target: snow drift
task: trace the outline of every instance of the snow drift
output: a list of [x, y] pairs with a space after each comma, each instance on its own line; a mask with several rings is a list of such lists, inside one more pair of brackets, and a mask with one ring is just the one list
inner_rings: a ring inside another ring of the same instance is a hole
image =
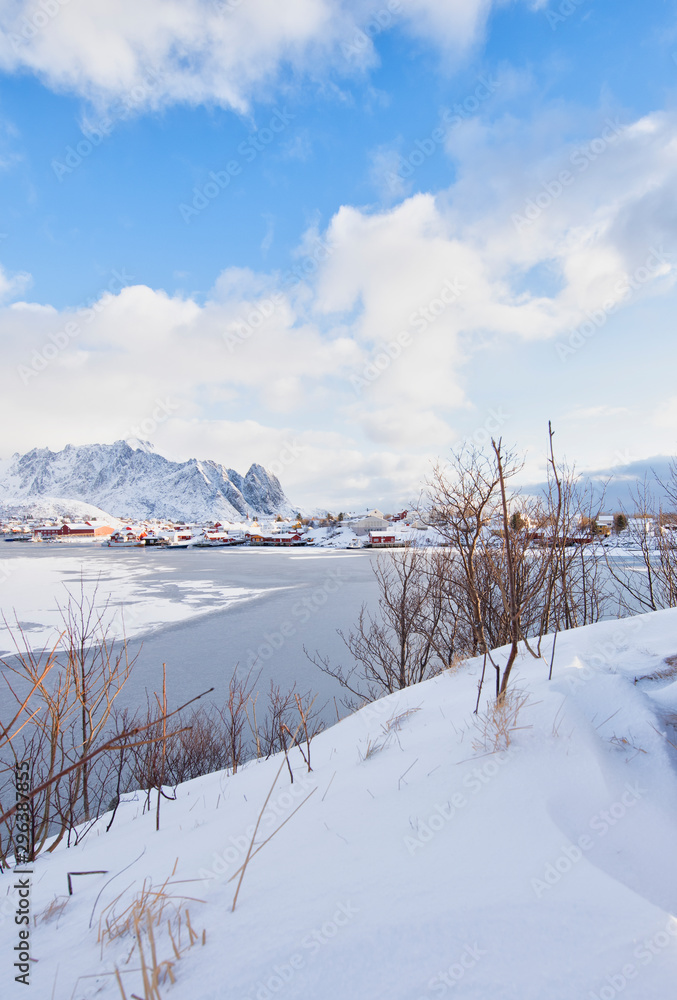
[[[541, 661], [523, 656], [515, 670], [513, 707], [523, 702], [505, 737], [492, 715], [489, 677], [478, 716], [473, 714], [482, 661], [475, 660], [368, 706], [314, 739], [309, 774], [297, 749], [292, 752], [293, 785], [283, 760], [255, 761], [233, 775], [221, 771], [179, 786], [176, 801], [163, 801], [160, 832], [141, 792], [125, 795], [110, 832], [104, 816], [77, 846], [39, 857], [32, 874], [31, 980], [36, 997], [120, 998], [116, 967], [127, 995], [145, 996], [134, 936], [106, 934], [106, 922], [121, 914], [145, 885], [163, 886], [185, 915], [179, 960], [166, 929], [156, 935], [157, 960], [173, 960], [172, 975], [159, 988], [163, 1000], [269, 1000], [285, 998], [424, 1000], [445, 996], [477, 1000], [611, 1000], [618, 995], [656, 1000], [672, 996], [677, 975], [677, 873], [673, 856], [677, 824], [677, 780], [675, 769], [677, 611], [670, 610], [559, 634], [551, 682], [547, 681], [553, 637], [545, 638]], [[15, 876], [7, 871], [2, 878], [2, 949], [6, 985], [17, 934]], [[235, 912], [231, 912], [238, 872], [247, 854], [259, 814], [255, 853], [246, 869]], [[68, 895], [67, 872], [106, 872], [74, 878], [73, 896]], [[196, 939], [185, 929], [186, 906]]]

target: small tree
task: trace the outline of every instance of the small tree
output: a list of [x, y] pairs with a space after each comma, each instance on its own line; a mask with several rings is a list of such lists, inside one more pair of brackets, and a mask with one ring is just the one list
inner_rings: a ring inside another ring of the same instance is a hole
[[315, 666], [339, 682], [348, 693], [343, 705], [352, 710], [364, 701], [371, 701], [432, 677], [449, 665], [443, 658], [438, 640], [438, 627], [441, 611], [440, 578], [434, 573], [427, 553], [420, 549], [411, 548], [391, 555], [381, 555], [372, 567], [379, 593], [378, 604], [372, 611], [363, 605], [356, 625], [348, 634], [338, 631], [353, 659], [353, 666], [348, 669], [332, 666], [327, 657], [306, 655]]
[[615, 534], [619, 535], [622, 532], [628, 528], [628, 518], [624, 513], [620, 512], [614, 515], [613, 525]]
[[526, 522], [521, 512], [516, 510], [510, 517], [509, 522], [510, 529], [514, 532], [521, 532], [526, 526]]

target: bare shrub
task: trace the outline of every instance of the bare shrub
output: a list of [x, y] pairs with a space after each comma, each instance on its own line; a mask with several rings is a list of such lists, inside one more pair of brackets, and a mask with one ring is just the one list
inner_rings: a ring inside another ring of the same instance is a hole
[[[237, 665], [229, 681], [227, 698], [225, 707], [217, 709], [227, 756], [227, 763], [223, 767], [230, 766], [234, 774], [242, 762], [253, 754], [245, 737], [246, 726], [248, 722], [247, 707], [252, 700], [253, 691], [260, 674], [252, 680], [251, 670], [244, 676], [239, 676]], [[255, 716], [255, 703], [252, 709]]]
[[378, 606], [374, 614], [362, 606], [356, 627], [347, 634], [339, 632], [355, 663], [348, 669], [332, 665], [325, 656], [306, 654], [313, 664], [340, 683], [347, 693], [344, 699], [344, 706], [351, 711], [360, 705], [427, 679], [445, 669], [453, 653], [442, 640], [440, 629], [442, 610], [441, 576], [432, 569], [430, 555], [422, 549], [412, 548], [380, 555], [372, 566], [379, 592]]
[[[625, 532], [632, 547], [640, 556], [640, 569], [633, 563], [627, 565], [616, 560], [614, 550], [605, 550], [607, 570], [617, 585], [619, 610], [623, 616], [664, 609], [677, 606], [677, 547], [672, 527], [674, 515], [666, 514], [656, 497], [647, 476], [635, 489], [631, 499], [632, 508], [628, 511], [628, 527]], [[672, 464], [672, 479], [667, 483], [657, 482], [667, 494], [670, 500], [677, 506], [677, 465]]]
[[[557, 464], [553, 447], [554, 432], [548, 427], [547, 487], [538, 495], [527, 494], [511, 484], [523, 467], [522, 460], [499, 441], [492, 441], [491, 453], [467, 445], [453, 454], [447, 466], [437, 465], [427, 484], [420, 510], [421, 517], [438, 531], [449, 548], [436, 556], [435, 569], [442, 598], [442, 612], [437, 631], [454, 639], [449, 651], [461, 656], [484, 655], [495, 671], [497, 697], [507, 689], [520, 643], [535, 657], [540, 656], [540, 641], [547, 632], [599, 620], [604, 600], [596, 559], [587, 559], [577, 525], [590, 498], [585, 489], [578, 488], [574, 472]], [[491, 651], [506, 644], [511, 648], [506, 663], [500, 668]]]

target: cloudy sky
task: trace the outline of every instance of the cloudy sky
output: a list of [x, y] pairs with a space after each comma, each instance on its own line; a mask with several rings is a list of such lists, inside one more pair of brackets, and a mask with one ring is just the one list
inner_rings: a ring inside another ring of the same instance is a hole
[[393, 506], [414, 496], [433, 459], [468, 438], [481, 445], [494, 433], [528, 451], [528, 469], [538, 476], [550, 418], [561, 452], [583, 469], [611, 468], [676, 451], [677, 391], [674, 380], [677, 249], [677, 9], [671, 0], [284, 0], [0, 0], [0, 284], [2, 458], [16, 451], [139, 437], [170, 458], [212, 458], [244, 471], [253, 460], [276, 468], [291, 499], [308, 504]]

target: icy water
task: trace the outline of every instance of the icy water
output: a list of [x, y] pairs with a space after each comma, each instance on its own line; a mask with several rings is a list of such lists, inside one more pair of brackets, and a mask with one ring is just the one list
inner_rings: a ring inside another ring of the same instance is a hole
[[[63, 546], [0, 542], [0, 607], [11, 626], [18, 620], [31, 647], [38, 650], [52, 643], [63, 625], [57, 608], [82, 586], [91, 594], [97, 585], [101, 601], [108, 599], [116, 636], [126, 633], [131, 654], [139, 654], [136, 667], [120, 699], [120, 705], [145, 705], [145, 692], [162, 687], [162, 663], [166, 663], [170, 701], [175, 706], [213, 685], [215, 701], [222, 696], [236, 663], [260, 671], [259, 690], [267, 689], [271, 678], [287, 687], [296, 681], [301, 690], [314, 689], [324, 701], [340, 694], [338, 686], [308, 662], [303, 646], [346, 663], [345, 648], [336, 629], [348, 630], [355, 622], [362, 604], [375, 602], [377, 593], [371, 569], [372, 554], [342, 550], [206, 549], [169, 550], [132, 548], [120, 551], [84, 544]], [[13, 652], [12, 637], [7, 628], [0, 628], [0, 656]]]
[[[21, 624], [26, 642], [35, 650], [53, 645], [64, 625], [57, 606], [66, 603], [68, 592], [92, 594], [97, 586], [100, 605], [108, 600], [113, 635], [127, 637], [131, 656], [138, 654], [137, 664], [119, 700], [120, 707], [146, 705], [146, 692], [161, 689], [163, 662], [167, 667], [169, 701], [174, 707], [210, 687], [216, 688], [210, 699], [221, 700], [235, 665], [259, 673], [258, 690], [267, 691], [271, 679], [285, 688], [296, 682], [300, 690], [317, 692], [321, 703], [329, 701], [326, 717], [336, 718], [333, 699], [342, 695], [338, 685], [310, 663], [303, 648], [329, 657], [333, 664], [350, 661], [337, 630], [350, 631], [363, 604], [374, 607], [378, 596], [371, 565], [375, 555], [365, 551], [300, 548], [294, 550], [234, 548], [170, 550], [134, 548], [115, 551], [86, 543], [63, 545], [0, 542], [0, 608], [16, 637], [15, 620]], [[0, 623], [0, 657], [14, 652], [12, 633]], [[619, 551], [614, 557], [631, 565], [637, 561], [636, 553]]]

